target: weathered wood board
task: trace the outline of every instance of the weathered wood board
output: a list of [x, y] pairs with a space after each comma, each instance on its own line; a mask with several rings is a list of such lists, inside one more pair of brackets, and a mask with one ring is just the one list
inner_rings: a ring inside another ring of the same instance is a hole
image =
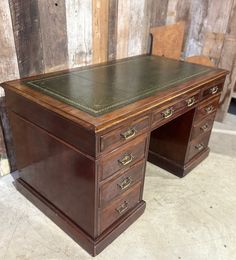
[[117, 29], [118, 11], [118, 0], [110, 0], [109, 2], [108, 21], [108, 55], [107, 53], [108, 60], [113, 60], [116, 58], [117, 42]]
[[25, 77], [29, 75], [39, 74], [44, 72], [43, 52], [43, 48], [41, 40], [40, 23], [39, 11], [38, 6], [38, 2], [34, 0], [9, 0], [14, 34], [16, 50], [18, 60], [19, 72], [21, 77]]
[[57, 71], [63, 69], [68, 68], [67, 60], [68, 62], [67, 38], [66, 17], [65, 0], [49, 1], [42, 0], [38, 0], [39, 12], [40, 22], [41, 40], [43, 48], [43, 54], [44, 68], [45, 72]]
[[107, 0], [93, 0], [92, 9], [93, 14], [92, 17], [92, 26], [93, 30], [92, 34], [93, 38], [93, 63], [99, 63], [107, 61], [108, 38], [108, 19], [109, 1]]
[[66, 0], [66, 13], [67, 27], [68, 49], [68, 64], [70, 68], [77, 67], [83, 65], [92, 64], [92, 0], [85, 0], [87, 1], [79, 0]]

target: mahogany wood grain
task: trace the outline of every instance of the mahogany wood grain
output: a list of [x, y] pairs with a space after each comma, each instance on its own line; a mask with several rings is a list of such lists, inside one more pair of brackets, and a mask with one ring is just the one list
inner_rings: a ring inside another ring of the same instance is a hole
[[115, 221], [125, 214], [135, 206], [139, 202], [140, 198], [140, 193], [141, 183], [139, 182], [133, 187], [128, 190], [117, 198], [113, 203], [101, 210], [100, 217], [100, 231], [101, 233]]
[[101, 180], [106, 178], [119, 171], [120, 170], [128, 169], [129, 167], [145, 157], [145, 151], [147, 143], [147, 135], [145, 134], [138, 137], [126, 144], [119, 148], [114, 150], [107, 155], [102, 157], [103, 158], [99, 159], [99, 164], [98, 169]]
[[198, 136], [199, 136], [207, 132], [211, 131], [214, 121], [215, 115], [215, 114], [216, 113], [214, 113], [210, 115], [206, 118], [201, 121], [194, 124], [191, 134], [191, 140]]
[[121, 194], [131, 187], [139, 181], [141, 181], [145, 170], [145, 160], [141, 160], [141, 161], [137, 163], [125, 172], [121, 172], [118, 176], [116, 175], [111, 179], [107, 180], [103, 183], [101, 184], [100, 191], [100, 206], [102, 207], [119, 195]]
[[[218, 104], [221, 88], [218, 88], [215, 94], [210, 94], [209, 89], [219, 84], [223, 84], [227, 71], [216, 69], [189, 79], [182, 83], [176, 83], [151, 95], [100, 116], [94, 116], [25, 85], [22, 80], [13, 81], [2, 84], [5, 89], [7, 106], [10, 118], [19, 173], [19, 177], [16, 181], [18, 189], [92, 255], [99, 253], [144, 212], [145, 203], [142, 199], [143, 195], [144, 173], [147, 159], [176, 175], [182, 177], [206, 158], [209, 152], [207, 145], [210, 134], [210, 130], [204, 134], [199, 133], [200, 125], [214, 116]], [[50, 76], [59, 76], [66, 72], [76, 72], [98, 68], [98, 66], [115, 66], [121, 62], [143, 60], [146, 55], [93, 66], [36, 76], [29, 79], [41, 79]], [[174, 106], [175, 114], [163, 120], [163, 113], [170, 106]], [[132, 80], [139, 84], [144, 78], [134, 72]], [[214, 109], [208, 113], [204, 115], [205, 107], [214, 104]], [[195, 153], [195, 146], [204, 142], [204, 149], [198, 146], [199, 152]], [[123, 77], [112, 77], [119, 83]], [[167, 70], [164, 78], [168, 80], [168, 73], [174, 73]], [[120, 89], [116, 89], [115, 94], [120, 94]], [[144, 87], [140, 84], [138, 91]], [[179, 66], [185, 65], [177, 62]], [[187, 105], [190, 98], [190, 106]], [[153, 61], [157, 60], [156, 56]]]
[[49, 133], [12, 112], [11, 111], [10, 116], [13, 133], [13, 140], [16, 145], [15, 149], [17, 161], [17, 167], [20, 171], [20, 178], [32, 187], [47, 200], [51, 202], [55, 207], [66, 215], [85, 232], [92, 237], [97, 237], [94, 219], [96, 212], [96, 202], [95, 198], [96, 192], [96, 182], [95, 163], [90, 159], [81, 154], [75, 149]]
[[217, 95], [200, 103], [199, 107], [197, 109], [196, 114], [194, 120], [196, 122], [203, 119], [205, 117], [215, 112], [218, 106], [219, 100], [219, 95]]

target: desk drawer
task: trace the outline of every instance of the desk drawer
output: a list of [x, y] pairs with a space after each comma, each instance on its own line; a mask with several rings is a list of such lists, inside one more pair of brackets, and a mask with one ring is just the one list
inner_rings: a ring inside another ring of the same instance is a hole
[[188, 156], [187, 154], [186, 162], [192, 159], [193, 157], [206, 149], [208, 145], [210, 134], [210, 132], [205, 134], [199, 138], [197, 138], [191, 141], [191, 143], [189, 147]]
[[135, 120], [134, 122], [130, 122], [110, 132], [105, 134], [100, 137], [100, 151], [102, 152], [118, 146], [127, 142], [131, 140], [140, 134], [148, 130], [149, 126], [149, 116], [148, 118], [147, 116], [140, 119]]
[[101, 185], [100, 190], [100, 206], [103, 207], [110, 201], [116, 197], [120, 195], [132, 187], [139, 181], [141, 181], [142, 177], [143, 177], [145, 165], [145, 161], [143, 159], [142, 161], [137, 163], [127, 171], [123, 172], [117, 177], [114, 179], [108, 181]]
[[129, 169], [131, 165], [133, 165], [140, 160], [144, 158], [145, 154], [147, 138], [147, 135], [143, 134], [135, 139], [111, 152], [107, 155], [102, 157], [99, 162], [99, 174], [101, 179], [104, 179], [121, 170]]
[[209, 115], [214, 113], [217, 109], [219, 100], [219, 95], [214, 98], [215, 99], [210, 99], [205, 102], [202, 102], [197, 109], [194, 119], [194, 121], [195, 123], [200, 121], [201, 120], [205, 117]]
[[208, 98], [212, 96], [214, 96], [218, 94], [222, 91], [224, 83], [225, 82], [220, 81], [222, 82], [216, 83], [213, 85], [208, 86], [202, 90], [202, 97], [203, 99]]
[[130, 189], [126, 192], [117, 198], [114, 202], [103, 209], [101, 210], [100, 215], [100, 233], [101, 233], [113, 223], [120, 218], [136, 205], [140, 200], [141, 183], [139, 182], [131, 189]]
[[195, 125], [193, 127], [191, 135], [191, 140], [195, 139], [194, 138], [199, 136], [210, 131], [212, 128], [214, 122], [215, 114], [216, 113], [213, 113], [202, 121]]
[[199, 93], [194, 93], [196, 94], [189, 95], [189, 94], [177, 102], [170, 105], [163, 109], [153, 113], [152, 125], [157, 125], [161, 123], [161, 122], [170, 121], [168, 120], [174, 118], [177, 116], [187, 111], [197, 103], [199, 98]]

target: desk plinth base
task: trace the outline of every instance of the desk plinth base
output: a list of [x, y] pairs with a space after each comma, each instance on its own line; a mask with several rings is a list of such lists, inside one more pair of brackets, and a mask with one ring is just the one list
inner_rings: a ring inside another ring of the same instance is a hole
[[173, 161], [156, 153], [152, 151], [149, 151], [148, 157], [148, 161], [154, 164], [181, 178], [183, 177], [187, 174], [194, 168], [209, 155], [210, 150], [211, 149], [207, 148], [206, 149], [190, 160], [190, 161], [183, 165], [178, 164]]
[[134, 222], [142, 215], [145, 209], [146, 205], [145, 201], [142, 201], [134, 208], [122, 218], [109, 228], [105, 232], [95, 239], [92, 238], [88, 235], [77, 225], [73, 222], [65, 215], [37, 192], [30, 186], [20, 178], [15, 181], [15, 185], [18, 191], [21, 193], [37, 207], [47, 216], [55, 223], [84, 249], [93, 256], [95, 256], [101, 252], [104, 249], [116, 238], [130, 226]]

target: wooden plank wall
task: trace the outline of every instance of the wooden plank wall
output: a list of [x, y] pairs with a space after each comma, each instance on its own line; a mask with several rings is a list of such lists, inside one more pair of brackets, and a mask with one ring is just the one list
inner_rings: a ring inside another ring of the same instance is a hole
[[52, 1], [42, 0], [0, 0], [0, 82], [16, 78], [74, 67], [141, 54], [148, 52], [148, 36], [150, 27], [185, 21], [186, 25], [183, 50], [183, 57], [202, 54], [209, 56], [213, 63], [217, 66], [229, 69], [231, 73], [227, 80], [222, 98], [220, 111], [217, 116], [219, 120], [223, 120], [229, 103], [232, 90], [235, 85], [236, 67], [236, 0], [226, 0], [222, 1], [210, 0], [56, 0]]

